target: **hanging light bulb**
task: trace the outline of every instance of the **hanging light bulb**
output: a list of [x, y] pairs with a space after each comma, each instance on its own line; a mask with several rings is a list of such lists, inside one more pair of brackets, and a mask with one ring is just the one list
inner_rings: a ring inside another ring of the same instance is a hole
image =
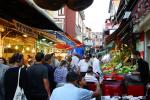
[[18, 49], [18, 46], [16, 44], [15, 49]]
[[40, 46], [37, 46], [37, 48], [40, 48]]
[[31, 49], [28, 47], [25, 49], [28, 51]]
[[9, 44], [6, 46], [9, 48], [11, 48], [11, 45]]
[[35, 49], [33, 47], [32, 52], [33, 53], [35, 53]]
[[23, 53], [26, 51], [23, 49], [22, 52]]

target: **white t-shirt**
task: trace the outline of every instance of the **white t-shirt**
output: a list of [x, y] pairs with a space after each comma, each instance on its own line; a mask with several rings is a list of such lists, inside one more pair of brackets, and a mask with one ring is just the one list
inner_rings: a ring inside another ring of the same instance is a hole
[[90, 63], [85, 61], [85, 59], [83, 59], [79, 61], [78, 66], [80, 68], [80, 72], [87, 72], [88, 68], [90, 65]]
[[93, 72], [95, 73], [99, 72], [97, 73], [101, 73], [100, 66], [100, 61], [96, 58], [94, 58], [93, 61], [93, 67], [92, 65], [93, 69]]
[[77, 66], [79, 61], [79, 58], [76, 56], [72, 56], [72, 59], [71, 64]]

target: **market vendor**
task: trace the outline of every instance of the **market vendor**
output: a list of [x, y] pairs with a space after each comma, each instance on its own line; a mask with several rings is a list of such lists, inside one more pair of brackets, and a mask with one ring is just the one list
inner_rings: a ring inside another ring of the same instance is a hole
[[[136, 59], [137, 70], [136, 71], [131, 73], [131, 76], [125, 78], [129, 78], [127, 79], [134, 82], [141, 82], [145, 84], [146, 85], [148, 81], [149, 77], [149, 66], [147, 62], [141, 58], [140, 53], [139, 51], [135, 51], [133, 54], [135, 59]], [[135, 76], [140, 76], [138, 77], [133, 77]]]

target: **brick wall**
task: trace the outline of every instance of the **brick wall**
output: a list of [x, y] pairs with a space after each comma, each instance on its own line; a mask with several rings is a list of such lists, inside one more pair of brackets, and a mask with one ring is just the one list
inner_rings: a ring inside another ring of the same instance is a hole
[[65, 22], [65, 28], [64, 28], [66, 32], [72, 36], [72, 37], [76, 37], [75, 30], [76, 16], [76, 12], [66, 7], [65, 8], [65, 17], [66, 15]]

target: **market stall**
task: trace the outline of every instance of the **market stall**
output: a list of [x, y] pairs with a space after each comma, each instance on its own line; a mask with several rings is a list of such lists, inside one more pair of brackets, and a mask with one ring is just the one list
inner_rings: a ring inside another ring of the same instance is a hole
[[32, 55], [34, 56], [36, 52], [36, 46], [35, 48], [36, 43], [36, 39], [38, 35], [34, 32], [35, 30], [21, 23], [14, 20], [13, 22], [10, 22], [3, 19], [0, 19], [0, 23], [1, 25], [4, 30], [5, 31], [1, 32], [1, 43], [2, 49], [1, 53], [3, 57], [7, 59], [14, 53], [19, 52], [24, 54], [26, 60], [27, 56], [28, 55]]

